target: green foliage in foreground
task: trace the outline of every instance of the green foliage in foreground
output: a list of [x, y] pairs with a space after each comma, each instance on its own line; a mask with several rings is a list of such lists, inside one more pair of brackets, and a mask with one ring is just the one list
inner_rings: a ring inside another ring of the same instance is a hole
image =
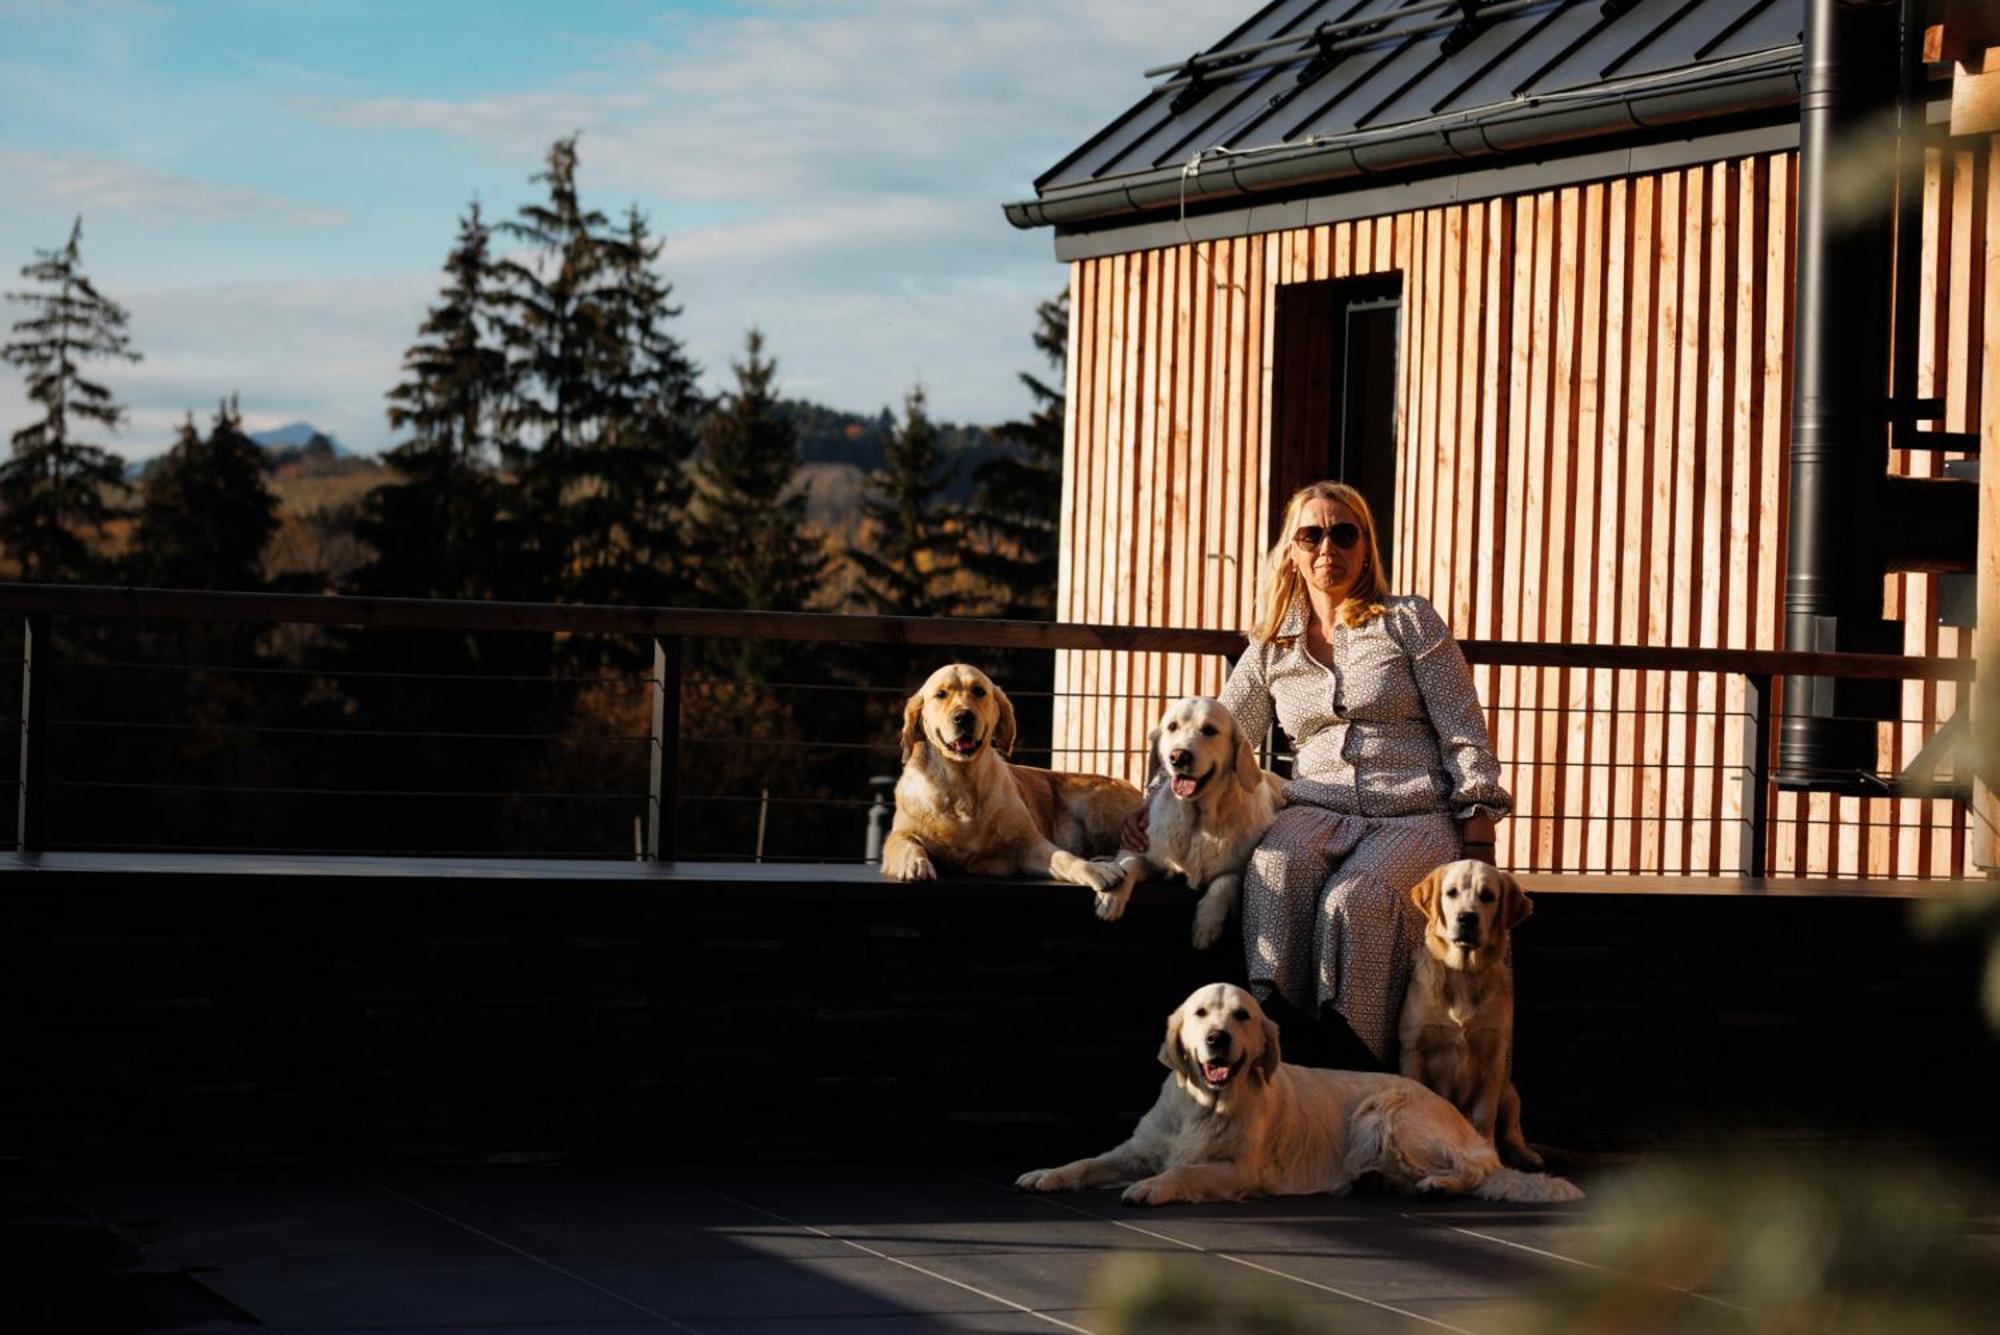
[[[1971, 1186], [1935, 1167], [1873, 1162], [1866, 1155], [1765, 1156], [1632, 1168], [1597, 1183], [1574, 1232], [1588, 1266], [1562, 1267], [1532, 1299], [1501, 1305], [1477, 1326], [1504, 1335], [1946, 1335], [1993, 1330], [2000, 1310], [2000, 1250], [1983, 1226]], [[1221, 1281], [1183, 1256], [1154, 1255], [1117, 1258], [1104, 1269], [1096, 1295], [1106, 1335], [1241, 1332], [1245, 1335], [1333, 1335], [1379, 1328], [1380, 1312], [1354, 1304], [1303, 1301], [1298, 1288], [1250, 1274]]]

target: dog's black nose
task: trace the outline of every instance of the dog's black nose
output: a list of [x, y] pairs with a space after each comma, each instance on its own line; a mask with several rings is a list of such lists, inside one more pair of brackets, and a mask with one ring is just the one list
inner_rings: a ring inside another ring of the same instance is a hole
[[968, 729], [976, 723], [977, 717], [973, 711], [967, 710], [960, 710], [953, 715], [953, 722], [962, 729]]
[[1208, 1035], [1206, 1039], [1206, 1045], [1213, 1052], [1224, 1052], [1231, 1046], [1231, 1038], [1227, 1031], [1217, 1031]]
[[1479, 923], [1478, 913], [1460, 913], [1457, 918], [1457, 925], [1462, 932], [1476, 929]]
[[1169, 763], [1177, 767], [1186, 765], [1191, 757], [1191, 753], [1184, 749], [1175, 749], [1169, 753]]

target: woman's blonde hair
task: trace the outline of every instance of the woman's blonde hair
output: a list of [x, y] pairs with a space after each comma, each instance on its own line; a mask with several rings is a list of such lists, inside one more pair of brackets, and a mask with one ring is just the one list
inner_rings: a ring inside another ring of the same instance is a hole
[[1266, 571], [1252, 638], [1261, 642], [1274, 642], [1292, 604], [1303, 592], [1303, 581], [1290, 557], [1294, 534], [1305, 506], [1313, 500], [1324, 500], [1344, 505], [1358, 518], [1366, 563], [1337, 615], [1341, 624], [1351, 628], [1361, 626], [1384, 612], [1387, 589], [1372, 511], [1361, 492], [1343, 482], [1321, 481], [1307, 485], [1289, 498], [1275, 544], [1266, 559]]

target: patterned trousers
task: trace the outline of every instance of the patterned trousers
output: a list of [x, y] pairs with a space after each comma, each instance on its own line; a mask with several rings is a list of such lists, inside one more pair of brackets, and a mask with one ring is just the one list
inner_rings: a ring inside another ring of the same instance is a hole
[[1251, 856], [1241, 895], [1247, 976], [1255, 993], [1267, 997], [1273, 989], [1308, 1016], [1331, 1005], [1385, 1066], [1394, 1054], [1397, 1021], [1422, 927], [1409, 891], [1432, 869], [1461, 855], [1459, 826], [1447, 812], [1380, 818], [1346, 814], [1299, 804], [1283, 809]]

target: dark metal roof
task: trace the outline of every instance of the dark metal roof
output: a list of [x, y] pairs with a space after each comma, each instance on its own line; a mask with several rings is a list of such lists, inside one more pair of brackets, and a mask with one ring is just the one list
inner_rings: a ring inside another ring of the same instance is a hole
[[1006, 206], [1017, 226], [1083, 222], [1154, 209], [1489, 155], [1789, 107], [1797, 101], [1804, 0], [1331, 0], [1275, 0], [1206, 52], [1168, 73], [1146, 97], [1035, 181], [1036, 199]]

